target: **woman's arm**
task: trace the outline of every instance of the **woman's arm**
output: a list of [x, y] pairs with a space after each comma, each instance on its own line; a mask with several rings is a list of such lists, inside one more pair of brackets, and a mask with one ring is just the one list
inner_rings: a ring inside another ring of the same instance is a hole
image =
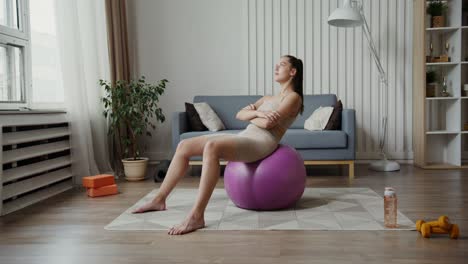
[[267, 121], [266, 122], [266, 129], [270, 129], [274, 127], [284, 119], [291, 115], [293, 113], [297, 114], [299, 108], [301, 103], [301, 97], [296, 93], [295, 93], [290, 96], [287, 96], [282, 102], [279, 106], [277, 110], [266, 114], [265, 116]]
[[[294, 94], [285, 98], [276, 111], [263, 112], [254, 110], [246, 110], [251, 112], [253, 117], [250, 122], [256, 125], [261, 128], [270, 129], [276, 126], [283, 119], [289, 117], [293, 113], [297, 114], [301, 102], [301, 98], [298, 94]], [[256, 116], [253, 115], [256, 114]]]
[[252, 119], [257, 117], [257, 110], [242, 109], [237, 113], [236, 118], [237, 119], [245, 121], [248, 121]]
[[252, 119], [251, 118], [250, 122], [261, 128], [268, 129], [269, 129], [271, 125], [269, 124], [271, 123], [268, 119], [260, 117], [257, 117]]
[[236, 119], [247, 121], [251, 120], [257, 117], [258, 117], [258, 112], [256, 111], [268, 96], [264, 96], [258, 100], [253, 104], [250, 104], [239, 111], [236, 116]]

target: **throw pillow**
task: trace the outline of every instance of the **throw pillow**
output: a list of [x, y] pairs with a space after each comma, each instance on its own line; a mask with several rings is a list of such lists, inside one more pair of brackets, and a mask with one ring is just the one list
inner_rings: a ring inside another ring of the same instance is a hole
[[339, 100], [335, 105], [333, 111], [333, 112], [325, 128], [325, 130], [341, 130], [341, 126], [342, 116], [343, 106], [341, 100]]
[[325, 127], [333, 111], [333, 107], [330, 106], [324, 107], [321, 106], [315, 110], [309, 118], [305, 121], [304, 125], [304, 129], [311, 130], [311, 131], [316, 130], [323, 130]]
[[209, 129], [202, 123], [202, 122], [198, 113], [195, 108], [193, 104], [185, 102], [185, 109], [189, 125], [189, 131], [205, 131]]
[[199, 103], [194, 103], [194, 106], [198, 113], [203, 124], [211, 131], [216, 131], [223, 130], [226, 128], [225, 127], [221, 120], [212, 108], [205, 102], [201, 102]]

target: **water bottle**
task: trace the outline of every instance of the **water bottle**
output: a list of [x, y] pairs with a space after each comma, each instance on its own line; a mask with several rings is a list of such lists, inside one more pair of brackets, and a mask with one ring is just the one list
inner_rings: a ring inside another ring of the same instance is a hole
[[396, 228], [397, 226], [397, 197], [394, 188], [390, 187], [385, 187], [384, 198], [384, 223], [385, 227], [390, 228]]

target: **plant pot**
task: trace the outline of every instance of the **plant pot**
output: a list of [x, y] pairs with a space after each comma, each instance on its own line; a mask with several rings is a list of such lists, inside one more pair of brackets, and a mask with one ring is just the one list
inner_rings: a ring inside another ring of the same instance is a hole
[[139, 157], [135, 160], [132, 158], [122, 159], [122, 162], [124, 167], [125, 179], [128, 181], [139, 181], [144, 179], [146, 175], [147, 170], [148, 158], [143, 157]]
[[426, 85], [426, 97], [435, 97], [436, 93], [437, 83], [430, 83]]
[[445, 25], [445, 23], [444, 16], [433, 16], [432, 19], [432, 27], [436, 28], [437, 27], [444, 27]]

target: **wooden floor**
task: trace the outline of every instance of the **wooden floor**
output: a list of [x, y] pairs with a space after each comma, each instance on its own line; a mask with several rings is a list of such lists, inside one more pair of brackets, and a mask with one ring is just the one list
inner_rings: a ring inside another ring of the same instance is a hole
[[[460, 226], [462, 237], [457, 240], [450, 240], [446, 235], [424, 240], [416, 231], [216, 231], [196, 232], [183, 236], [169, 236], [164, 232], [106, 231], [103, 227], [158, 185], [149, 179], [138, 183], [119, 182], [120, 195], [92, 199], [87, 198], [83, 189], [77, 188], [30, 207], [0, 218], [0, 263], [61, 263], [110, 263], [252, 263], [463, 263], [468, 263], [468, 170], [423, 170], [404, 164], [400, 172], [379, 173], [368, 170], [366, 165], [356, 165], [356, 179], [350, 184], [344, 167], [343, 176], [325, 175], [330, 174], [339, 175], [339, 170], [309, 169], [308, 187], [369, 187], [382, 195], [385, 186], [394, 186], [399, 196], [399, 209], [415, 222], [418, 218], [435, 219], [444, 213]], [[199, 177], [188, 176], [180, 184], [180, 188], [197, 188]], [[201, 171], [197, 168], [191, 171], [196, 175]], [[221, 179], [218, 187], [224, 186]]]

